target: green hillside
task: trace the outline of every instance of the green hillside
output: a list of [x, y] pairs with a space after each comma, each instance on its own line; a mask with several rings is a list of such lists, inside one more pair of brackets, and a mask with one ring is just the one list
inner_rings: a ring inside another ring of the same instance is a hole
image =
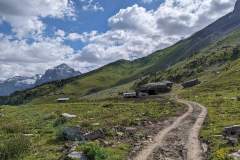
[[202, 83], [195, 87], [188, 89], [181, 89], [177, 88], [174, 92], [183, 98], [198, 102], [204, 105], [208, 108], [209, 113], [203, 129], [201, 133], [201, 138], [209, 147], [209, 160], [224, 160], [228, 159], [228, 154], [240, 150], [240, 145], [234, 146], [229, 145], [226, 140], [221, 137], [224, 127], [239, 124], [240, 122], [239, 118], [240, 114], [240, 76], [240, 31], [238, 30], [229, 35], [229, 36], [213, 44], [185, 60], [180, 62], [164, 71], [156, 73], [156, 76], [149, 76], [143, 80], [145, 83], [157, 80], [168, 79], [172, 80], [178, 83], [189, 79], [196, 78], [200, 79]]
[[[32, 89], [15, 93], [8, 97], [0, 97], [0, 103], [4, 104], [17, 105], [27, 103], [19, 111], [17, 107], [1, 107], [0, 113], [6, 114], [0, 124], [0, 139], [5, 140], [6, 145], [11, 143], [10, 140], [13, 139], [21, 145], [23, 145], [23, 151], [27, 150], [30, 144], [39, 150], [32, 150], [30, 155], [25, 160], [38, 159], [46, 159], [43, 153], [48, 153], [48, 158], [57, 159], [61, 154], [57, 151], [59, 146], [63, 146], [64, 141], [59, 144], [55, 141], [61, 127], [80, 124], [86, 131], [93, 130], [105, 127], [107, 132], [107, 140], [113, 143], [113, 148], [106, 147], [100, 142], [84, 145], [88, 145], [101, 154], [106, 154], [112, 159], [120, 160], [125, 158], [128, 153], [131, 149], [131, 138], [121, 139], [120, 144], [115, 144], [119, 139], [113, 139], [119, 136], [118, 130], [111, 130], [115, 127], [125, 127], [132, 126], [136, 127], [139, 122], [143, 122], [147, 120], [153, 121], [177, 115], [180, 110], [184, 111], [181, 106], [169, 99], [163, 99], [159, 106], [159, 101], [122, 101], [118, 99], [121, 92], [134, 89], [134, 87], [150, 82], [165, 80], [170, 80], [178, 84], [174, 87], [173, 94], [178, 94], [180, 97], [198, 102], [208, 107], [209, 112], [207, 120], [201, 133], [201, 138], [209, 147], [209, 160], [226, 160], [229, 153], [240, 149], [240, 145], [231, 146], [220, 136], [224, 127], [240, 123], [239, 117], [240, 115], [240, 92], [240, 29], [233, 28], [222, 34], [219, 33], [229, 25], [236, 24], [234, 19], [233, 23], [227, 24], [219, 27], [215, 33], [214, 31], [215, 27], [222, 23], [218, 21], [199, 32], [195, 34], [191, 37], [163, 50], [158, 51], [148, 56], [133, 61], [121, 60], [107, 65], [98, 69], [74, 78], [45, 84]], [[188, 89], [183, 89], [178, 85], [185, 81], [193, 78], [197, 78], [201, 80], [201, 84]], [[59, 114], [63, 112], [75, 113], [79, 118], [66, 122], [59, 119]], [[70, 97], [69, 103], [63, 104], [54, 104], [59, 97]], [[28, 140], [22, 139], [21, 134], [35, 134], [30, 143]], [[62, 123], [58, 127], [54, 127], [55, 122]], [[143, 137], [141, 130], [137, 136]], [[28, 155], [28, 153], [21, 153], [21, 155]], [[5, 150], [1, 144], [0, 149]], [[14, 123], [17, 119], [20, 123]], [[226, 21], [226, 16], [222, 18]], [[5, 122], [9, 122], [7, 126]]]
[[78, 101], [80, 97], [88, 95], [96, 92], [114, 87], [134, 81], [140, 79], [145, 76], [151, 75], [155, 75], [156, 72], [162, 71], [179, 62], [197, 53], [204, 48], [210, 44], [213, 43], [224, 35], [214, 36], [216, 37], [208, 40], [208, 36], [202, 36], [201, 34], [205, 32], [204, 30], [185, 40], [181, 41], [174, 45], [170, 47], [156, 52], [146, 57], [141, 58], [133, 61], [121, 60], [107, 65], [103, 67], [93, 71], [74, 78], [69, 79], [50, 83], [42, 85], [38, 87], [24, 91], [17, 92], [8, 97], [4, 97], [0, 98], [0, 104], [21, 104], [29, 102], [35, 99], [44, 99], [44, 103], [46, 102], [53, 103], [57, 97], [64, 96], [71, 97], [72, 102]]
[[219, 69], [217, 74], [214, 72], [206, 72], [200, 77], [204, 83], [191, 89], [180, 91], [179, 95], [187, 99], [198, 102], [204, 105], [208, 108], [208, 118], [205, 123], [204, 127], [201, 133], [202, 140], [208, 144], [210, 149], [210, 160], [223, 160], [227, 159], [227, 155], [240, 149], [240, 145], [233, 146], [228, 144], [220, 135], [222, 134], [224, 127], [240, 124], [240, 118], [239, 120], [240, 112], [240, 103], [239, 99], [240, 93], [240, 59], [234, 61], [223, 66]]
[[179, 83], [187, 79], [195, 78], [200, 76], [204, 76], [207, 72], [211, 72], [215, 73], [219, 70], [224, 66], [233, 62], [239, 58], [240, 56], [240, 30], [236, 30], [230, 34], [226, 37], [212, 44], [191, 56], [176, 64], [151, 76], [151, 75], [141, 81], [148, 82], [158, 81], [166, 79]]

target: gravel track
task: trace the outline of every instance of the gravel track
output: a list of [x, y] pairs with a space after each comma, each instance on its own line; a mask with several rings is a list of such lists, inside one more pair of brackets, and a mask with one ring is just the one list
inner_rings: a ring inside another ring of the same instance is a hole
[[137, 155], [133, 160], [204, 160], [204, 157], [202, 151], [200, 142], [198, 137], [202, 126], [205, 119], [207, 115], [207, 109], [203, 106], [197, 103], [183, 100], [176, 100], [179, 102], [184, 104], [188, 106], [188, 111], [184, 114], [176, 119], [171, 125], [167, 126], [162, 130], [154, 137], [153, 142], [145, 146]]

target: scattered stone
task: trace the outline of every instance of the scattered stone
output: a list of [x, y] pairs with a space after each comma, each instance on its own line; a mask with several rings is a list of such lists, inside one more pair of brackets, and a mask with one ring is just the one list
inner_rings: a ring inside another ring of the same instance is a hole
[[125, 131], [131, 134], [135, 133], [137, 130], [137, 128], [133, 127], [127, 127], [126, 126]]
[[99, 123], [93, 123], [92, 126], [99, 126], [101, 124]]
[[87, 158], [83, 153], [74, 151], [74, 152], [69, 153], [67, 157], [69, 158], [81, 160], [89, 160]]
[[64, 113], [62, 114], [61, 115], [61, 116], [68, 119], [75, 118], [78, 116], [67, 113]]
[[118, 137], [119, 136], [123, 136], [125, 134], [122, 132], [117, 132]]
[[24, 136], [30, 137], [34, 136], [34, 134], [24, 134]]
[[153, 124], [151, 121], [143, 121], [143, 125], [145, 126], [149, 126]]
[[202, 143], [201, 145], [202, 147], [203, 153], [207, 153], [208, 151], [208, 145], [206, 143]]
[[237, 97], [231, 97], [230, 100], [237, 100]]
[[84, 134], [81, 129], [80, 127], [67, 127], [63, 129], [63, 131], [62, 135], [65, 140], [76, 141], [81, 141], [85, 140], [84, 135]]
[[77, 141], [73, 143], [70, 147], [70, 152], [72, 152], [76, 151], [77, 147], [79, 144], [79, 142]]
[[105, 136], [104, 131], [100, 129], [99, 130], [85, 134], [84, 137], [86, 140], [94, 140], [102, 138], [106, 137]]
[[103, 146], [107, 147], [112, 145], [113, 144], [108, 141], [103, 140], [100, 142], [104, 145]]
[[231, 154], [229, 154], [229, 157], [233, 158], [235, 160], [240, 160], [240, 149], [239, 151]]
[[234, 137], [228, 137], [225, 139], [229, 142], [227, 143], [230, 144], [232, 146], [234, 146], [238, 144], [238, 138]]

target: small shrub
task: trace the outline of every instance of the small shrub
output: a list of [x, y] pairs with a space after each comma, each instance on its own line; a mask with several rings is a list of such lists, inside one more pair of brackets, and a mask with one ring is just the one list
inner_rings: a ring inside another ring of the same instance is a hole
[[92, 143], [86, 143], [88, 144], [84, 144], [80, 145], [80, 148], [79, 149], [86, 155], [89, 160], [103, 160], [107, 159], [107, 155], [103, 148], [101, 148], [98, 144]]
[[53, 125], [55, 127], [62, 125], [67, 122], [67, 118], [63, 117], [64, 116], [59, 116], [55, 121]]
[[19, 159], [25, 154], [29, 152], [31, 144], [30, 140], [26, 137], [22, 135], [16, 135], [16, 136], [2, 142], [1, 141], [0, 148], [0, 159], [3, 160], [12, 160]]
[[240, 101], [240, 96], [235, 97], [237, 98], [237, 101]]
[[91, 126], [89, 122], [85, 121], [84, 120], [81, 124], [81, 127], [87, 128]]
[[219, 93], [216, 93], [217, 98], [218, 97], [221, 97], [223, 95]]
[[111, 103], [107, 103], [109, 104], [104, 104], [100, 107], [107, 108], [112, 108], [114, 105]]
[[56, 133], [56, 140], [62, 141], [66, 138], [64, 138], [64, 132], [63, 134], [64, 130], [63, 128], [59, 128]]
[[26, 129], [27, 130], [23, 125], [16, 123], [7, 123], [9, 124], [4, 124], [6, 125], [2, 126], [2, 130], [9, 134], [12, 133], [26, 133]]
[[56, 114], [52, 113], [44, 115], [43, 120], [51, 120], [56, 119]]

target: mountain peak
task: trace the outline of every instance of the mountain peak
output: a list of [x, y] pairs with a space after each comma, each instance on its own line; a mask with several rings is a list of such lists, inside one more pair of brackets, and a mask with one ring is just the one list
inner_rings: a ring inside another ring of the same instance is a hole
[[70, 69], [71, 67], [64, 63], [59, 65], [53, 68], [57, 69]]
[[52, 69], [48, 69], [37, 81], [38, 86], [40, 84], [41, 84], [54, 81], [59, 80], [61, 80], [77, 76], [81, 74], [81, 72], [77, 71], [76, 71], [72, 68], [66, 64], [64, 63], [62, 64], [61, 64], [57, 66]]
[[234, 13], [237, 14], [235, 13], [240, 13], [240, 0], [237, 0], [234, 8]]

